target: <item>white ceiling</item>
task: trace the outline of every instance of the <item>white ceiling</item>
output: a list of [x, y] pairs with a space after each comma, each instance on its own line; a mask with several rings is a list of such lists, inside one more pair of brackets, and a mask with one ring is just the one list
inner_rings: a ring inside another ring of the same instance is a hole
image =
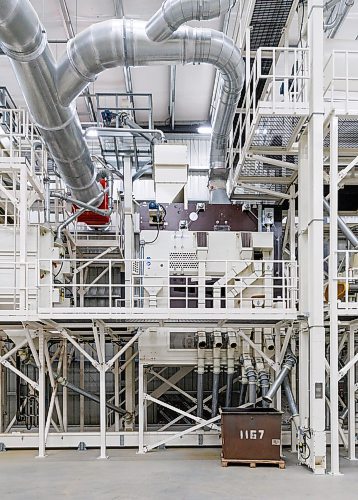
[[[182, 66], [177, 68], [175, 114], [176, 122], [195, 122], [208, 120], [215, 74], [214, 68], [206, 64], [197, 66]], [[170, 72], [169, 67], [131, 68], [134, 92], [152, 93], [153, 97], [154, 119], [157, 124], [166, 122], [169, 118]], [[115, 17], [115, 0], [67, 0], [67, 4], [75, 34], [93, 24]], [[66, 31], [63, 20], [59, 0], [31, 0], [33, 5], [46, 29], [49, 40], [67, 41]], [[125, 92], [125, 83], [123, 69], [117, 68], [103, 72], [94, 84], [90, 85], [89, 89], [91, 93], [102, 92]], [[141, 19], [148, 20], [160, 6], [163, 0], [122, 0], [124, 14], [126, 18]], [[6, 86], [18, 106], [25, 106], [21, 92], [12, 71], [11, 65], [6, 56], [0, 56], [0, 86]], [[79, 99], [77, 103], [81, 121], [89, 121], [89, 115], [83, 99]], [[66, 47], [65, 43], [51, 43], [51, 48], [56, 59], [62, 54]], [[222, 20], [218, 19], [200, 24], [219, 30], [222, 26]], [[199, 23], [192, 23], [193, 27]]]
[[[213, 67], [206, 65], [197, 66], [177, 66], [175, 114], [176, 123], [184, 123], [204, 121], [208, 121], [215, 74]], [[154, 119], [157, 124], [167, 122], [169, 118], [170, 76], [170, 67], [131, 68], [134, 92], [152, 93], [153, 97], [154, 111]], [[77, 33], [94, 23], [115, 17], [115, 0], [66, 0], [74, 31]], [[65, 51], [66, 31], [60, 7], [60, 0], [31, 0], [33, 5], [45, 27], [50, 41], [57, 40], [59, 43], [51, 43], [51, 47], [55, 57], [58, 58]], [[117, 0], [117, 4], [122, 3], [125, 18], [148, 20], [161, 5], [162, 0]], [[90, 93], [103, 92], [125, 92], [125, 83], [123, 69], [117, 68], [106, 71], [99, 76], [96, 82], [89, 87]], [[0, 56], [0, 86], [6, 86], [18, 106], [25, 106], [22, 94], [14, 76], [10, 63], [6, 56]], [[336, 38], [354, 39], [357, 37], [358, 3], [356, 1], [348, 16], [337, 33]], [[237, 39], [238, 22], [237, 13], [235, 9], [230, 16], [228, 34]], [[217, 19], [212, 21], [190, 24], [210, 27], [216, 29], [223, 29], [223, 19]], [[89, 115], [83, 99], [78, 99], [78, 110], [82, 121], [89, 121]]]

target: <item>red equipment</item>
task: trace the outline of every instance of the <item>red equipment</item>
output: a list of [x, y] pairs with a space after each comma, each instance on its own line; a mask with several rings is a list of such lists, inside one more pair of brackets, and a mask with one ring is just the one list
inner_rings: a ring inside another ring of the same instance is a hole
[[[110, 216], [108, 215], [104, 216], [88, 210], [83, 213], [77, 218], [78, 222], [83, 222], [90, 226], [107, 226], [110, 222]], [[105, 193], [103, 199], [102, 203], [97, 208], [104, 210], [108, 210], [109, 206], [109, 198], [108, 193]], [[107, 188], [107, 180], [103, 178], [98, 181], [102, 185], [103, 189]], [[74, 212], [80, 209], [75, 205], [73, 205], [73, 212]]]

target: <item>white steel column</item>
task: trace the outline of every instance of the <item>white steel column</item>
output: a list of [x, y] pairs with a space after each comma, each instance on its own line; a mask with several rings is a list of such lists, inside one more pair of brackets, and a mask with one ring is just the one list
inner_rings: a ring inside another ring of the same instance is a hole
[[[308, 0], [308, 40], [310, 64], [310, 111], [308, 126], [308, 161], [303, 157], [299, 168], [300, 188], [299, 210], [303, 217], [299, 227], [302, 233], [300, 255], [301, 276], [306, 276], [301, 283], [300, 308], [302, 313], [307, 314], [308, 331], [303, 330], [307, 326], [303, 323], [301, 331], [300, 366], [300, 401], [304, 405], [300, 407], [301, 415], [301, 424], [309, 426], [307, 438], [310, 449], [310, 457], [300, 460], [305, 463], [317, 474], [325, 474], [326, 464], [325, 403], [325, 336], [323, 308], [323, 143], [324, 108], [323, 97], [323, 42], [324, 38], [323, 27], [323, 0]], [[308, 399], [301, 393], [307, 389], [306, 376], [309, 375]], [[307, 423], [307, 409], [309, 418]]]
[[133, 301], [131, 299], [133, 291], [131, 287], [132, 283], [132, 264], [130, 261], [133, 257], [133, 247], [134, 243], [133, 232], [133, 200], [132, 195], [133, 191], [132, 182], [131, 157], [124, 157], [124, 173], [123, 177], [124, 189], [124, 254], [126, 262], [125, 265], [125, 306], [130, 308]]
[[19, 255], [20, 259], [19, 274], [19, 304], [20, 310], [25, 310], [27, 306], [26, 300], [27, 296], [27, 292], [26, 288], [27, 284], [27, 231], [28, 218], [27, 197], [27, 167], [25, 163], [20, 163], [20, 190], [19, 223]]
[[[80, 431], [84, 433], [85, 411], [85, 399], [83, 395], [79, 395], [80, 411]], [[84, 389], [84, 371], [85, 363], [84, 356], [81, 352], [80, 355], [80, 372], [79, 376], [80, 376], [79, 380], [81, 389]], [[85, 349], [85, 345], [81, 342], [81, 346], [84, 350]]]
[[[68, 432], [68, 391], [67, 387], [63, 386], [62, 389], [62, 406], [63, 420], [63, 424], [64, 432]], [[67, 339], [63, 339], [63, 363], [62, 374], [63, 378], [67, 380], [68, 376], [68, 344]]]
[[331, 208], [330, 213], [330, 245], [329, 268], [329, 300], [330, 322], [330, 421], [331, 443], [331, 474], [339, 474], [339, 431], [338, 384], [339, 380], [338, 369], [338, 358], [339, 354], [338, 335], [337, 284], [337, 264], [338, 230], [337, 220], [338, 210], [338, 117], [332, 116], [330, 123], [330, 204]]
[[[309, 308], [309, 279], [308, 266], [309, 258], [308, 235], [308, 222], [309, 214], [308, 205], [309, 201], [306, 197], [309, 190], [309, 174], [308, 151], [308, 138], [306, 132], [301, 138], [299, 146], [299, 174], [298, 179], [299, 183], [298, 187], [299, 199], [298, 205], [299, 221], [298, 235], [299, 265], [299, 309], [302, 314], [308, 314]], [[301, 321], [299, 328], [299, 398], [300, 426], [307, 429], [309, 420], [309, 338], [308, 325], [307, 321]]]
[[[4, 412], [6, 402], [5, 395], [4, 373], [4, 369], [1, 363], [0, 366], [0, 433], [2, 433], [4, 429], [4, 422], [5, 410]], [[4, 343], [1, 339], [0, 342], [0, 357], [2, 356], [3, 352], [3, 347]]]
[[144, 396], [144, 368], [143, 363], [139, 360], [138, 386], [138, 453], [143, 455], [144, 451], [144, 417], [145, 419], [144, 410], [145, 401]]
[[[349, 410], [348, 417], [348, 456], [349, 460], [356, 460], [356, 393], [355, 378], [356, 370], [355, 364], [348, 372], [348, 406]], [[349, 359], [353, 359], [355, 352], [355, 336], [357, 328], [357, 324], [350, 326], [349, 338], [348, 345], [348, 349]]]
[[[120, 403], [120, 398], [119, 391], [120, 393], [119, 365], [119, 361], [117, 358], [114, 364], [114, 366], [113, 375], [114, 373], [114, 402], [115, 406], [119, 407]], [[115, 432], [119, 432], [120, 428], [120, 415], [116, 412], [115, 411], [114, 418], [115, 419], [114, 426]], [[116, 353], [118, 352], [119, 348], [120, 347], [116, 346]]]
[[39, 410], [39, 431], [38, 454], [38, 458], [43, 458], [46, 456], [45, 443], [45, 426], [46, 424], [45, 413], [45, 355], [44, 344], [46, 341], [44, 333], [42, 329], [39, 332], [39, 359], [40, 363], [39, 370], [39, 378], [38, 383], [39, 389], [38, 393], [39, 405], [38, 412]]
[[101, 324], [100, 331], [100, 357], [101, 361], [99, 369], [100, 379], [100, 454], [99, 459], [108, 459], [106, 448], [106, 418], [107, 414], [106, 409], [106, 375], [105, 352], [105, 330]]

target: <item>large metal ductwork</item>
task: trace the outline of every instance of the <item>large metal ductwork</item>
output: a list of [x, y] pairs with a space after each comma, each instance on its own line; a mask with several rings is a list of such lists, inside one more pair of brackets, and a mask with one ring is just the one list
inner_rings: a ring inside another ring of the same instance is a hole
[[89, 150], [83, 137], [80, 122], [74, 106], [70, 102], [67, 106], [62, 104], [58, 95], [56, 78], [57, 72], [57, 66], [47, 42], [46, 34], [34, 9], [28, 0], [10, 0], [0, 3], [0, 41], [2, 49], [10, 59], [33, 120], [45, 141], [49, 150], [55, 161], [62, 178], [71, 191], [73, 196], [80, 201], [87, 202], [92, 199], [98, 198], [97, 206], [101, 203], [101, 188], [96, 179], [96, 171], [91, 159]]
[[[222, 82], [222, 87], [213, 121], [213, 127], [211, 140], [209, 186], [211, 203], [218, 204], [229, 204], [226, 188], [227, 177], [226, 156], [228, 142], [239, 97], [243, 86], [244, 64], [239, 54], [240, 61], [237, 67], [237, 71], [240, 75], [239, 79], [239, 86], [230, 76], [221, 70]], [[146, 33], [151, 40], [161, 42], [172, 37], [181, 25], [192, 20], [207, 20], [215, 18], [227, 12], [235, 5], [237, 0], [166, 0], [146, 25]], [[227, 49], [223, 54], [225, 60], [227, 56]], [[233, 60], [238, 59], [237, 55], [233, 55]]]
[[67, 52], [59, 64], [58, 82], [60, 99], [64, 105], [68, 105], [82, 92], [89, 82], [93, 82], [98, 74], [107, 68], [119, 66], [145, 66], [159, 64], [165, 65], [197, 63], [206, 63], [214, 65], [220, 72], [223, 80], [221, 93], [213, 123], [210, 158], [210, 187], [212, 194], [212, 202], [217, 203], [228, 202], [226, 191], [226, 179], [227, 175], [226, 162], [227, 145], [238, 101], [244, 81], [244, 63], [240, 51], [235, 45], [233, 41], [220, 32], [208, 29], [194, 29], [186, 26], [180, 28], [167, 40], [159, 44], [148, 39], [145, 22], [129, 20], [110, 20], [89, 27], [69, 42]]
[[192, 20], [208, 20], [216, 18], [227, 12], [235, 5], [237, 0], [165, 0], [161, 7], [152, 17], [149, 21], [146, 28], [147, 35], [151, 40], [159, 42], [167, 39], [183, 24]]
[[36, 13], [28, 0], [10, 0], [0, 4], [0, 42], [5, 53], [10, 57], [31, 114], [55, 160], [64, 181], [71, 190], [74, 198], [86, 202], [97, 197], [101, 189], [96, 180], [96, 174], [74, 105], [74, 101], [90, 82], [94, 81], [97, 75], [106, 69], [119, 66], [136, 66], [205, 63], [214, 65], [220, 72], [223, 79], [222, 90], [213, 125], [210, 166], [210, 180], [212, 191], [222, 191], [225, 172], [227, 144], [237, 104], [244, 81], [244, 64], [240, 53], [233, 41], [220, 32], [208, 29], [179, 28], [169, 40], [161, 43], [153, 42], [147, 35], [145, 22], [119, 19], [107, 21], [93, 25], [69, 41], [66, 53], [57, 66], [48, 46], [45, 33]]

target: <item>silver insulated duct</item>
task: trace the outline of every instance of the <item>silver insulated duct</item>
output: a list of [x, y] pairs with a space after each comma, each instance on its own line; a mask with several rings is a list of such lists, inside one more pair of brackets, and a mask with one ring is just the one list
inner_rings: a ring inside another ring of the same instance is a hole
[[[220, 71], [223, 81], [222, 89], [213, 125], [210, 166], [212, 171], [210, 175], [213, 191], [222, 186], [222, 178], [225, 167], [227, 144], [244, 77], [244, 64], [240, 53], [233, 41], [220, 32], [208, 29], [179, 28], [168, 40], [158, 43], [149, 38], [146, 31], [147, 23], [139, 21], [119, 19], [107, 21], [93, 25], [69, 41], [67, 47], [67, 52], [56, 65], [47, 43], [45, 32], [29, 0], [10, 0], [0, 3], [0, 43], [5, 53], [10, 57], [31, 114], [49, 148], [64, 181], [72, 191], [73, 197], [85, 203], [101, 194], [95, 178], [96, 175], [74, 106], [74, 100], [98, 74], [108, 68], [119, 66], [137, 66], [200, 63], [212, 64]], [[210, 2], [191, 2], [205, 4]]]
[[216, 18], [227, 12], [235, 5], [237, 0], [165, 0], [158, 11], [153, 16], [149, 21], [146, 28], [147, 35], [151, 40], [159, 42], [169, 38], [182, 24], [192, 20], [208, 20]]
[[33, 120], [39, 129], [63, 179], [76, 199], [85, 202], [97, 197], [101, 204], [101, 188], [96, 181], [96, 174], [87, 145], [82, 135], [82, 129], [74, 106], [71, 102], [64, 106], [59, 99], [56, 80], [57, 70], [56, 63], [48, 46], [46, 34], [33, 7], [28, 0], [9, 0], [0, 2], [0, 43], [3, 50], [10, 59]]
[[[210, 198], [212, 203], [230, 203], [226, 191], [227, 170], [226, 165], [226, 155], [228, 142], [240, 94], [243, 86], [244, 64], [237, 47], [230, 57], [226, 49], [222, 55], [229, 65], [231, 61], [239, 61], [236, 69], [237, 75], [232, 79], [229, 74], [221, 71], [222, 80], [221, 85], [221, 91], [218, 101], [215, 115], [213, 119], [213, 127], [211, 141], [209, 182]], [[170, 38], [183, 23], [193, 20], [207, 20], [215, 18], [227, 12], [235, 5], [237, 0], [166, 0], [161, 7], [147, 23], [146, 32], [149, 38], [154, 41], [161, 42]]]
[[240, 51], [231, 40], [222, 33], [211, 29], [196, 29], [185, 26], [181, 27], [167, 40], [160, 43], [154, 42], [148, 38], [145, 22], [129, 20], [111, 20], [93, 25], [75, 37], [68, 44], [67, 53], [59, 63], [58, 83], [60, 99], [64, 105], [69, 105], [83, 90], [89, 82], [93, 82], [98, 74], [107, 68], [118, 66], [137, 66], [206, 63], [214, 65], [220, 72], [222, 78], [221, 93], [213, 123], [210, 158], [210, 185], [213, 203], [228, 202], [226, 191], [226, 158], [227, 146], [238, 101], [244, 81], [244, 64]]

